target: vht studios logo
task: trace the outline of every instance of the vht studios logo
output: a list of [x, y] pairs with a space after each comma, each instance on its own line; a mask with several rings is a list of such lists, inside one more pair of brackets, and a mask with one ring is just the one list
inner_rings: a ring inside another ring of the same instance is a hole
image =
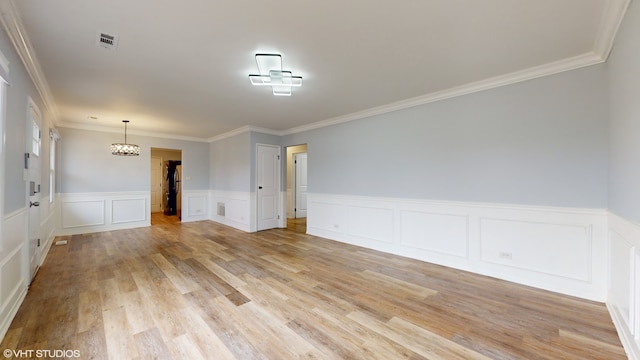
[[32, 350], [16, 350], [6, 349], [2, 352], [5, 358], [46, 358], [80, 358], [80, 350], [50, 350], [46, 349]]

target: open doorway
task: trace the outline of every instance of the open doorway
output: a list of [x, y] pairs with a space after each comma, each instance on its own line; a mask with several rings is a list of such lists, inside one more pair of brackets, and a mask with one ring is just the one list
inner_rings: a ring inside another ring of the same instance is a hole
[[286, 147], [287, 161], [286, 191], [287, 197], [287, 228], [297, 232], [306, 233], [307, 207], [307, 144]]
[[152, 225], [169, 222], [177, 222], [181, 221], [182, 189], [182, 151], [177, 149], [151, 148], [151, 177], [150, 181], [151, 189], [151, 221]]

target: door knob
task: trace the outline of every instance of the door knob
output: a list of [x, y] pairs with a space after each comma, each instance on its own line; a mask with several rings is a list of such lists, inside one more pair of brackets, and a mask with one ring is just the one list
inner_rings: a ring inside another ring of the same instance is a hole
[[36, 206], [36, 207], [40, 205], [40, 203], [38, 202], [30, 202], [30, 207]]
[[262, 189], [264, 187], [260, 186], [259, 185], [258, 189]]

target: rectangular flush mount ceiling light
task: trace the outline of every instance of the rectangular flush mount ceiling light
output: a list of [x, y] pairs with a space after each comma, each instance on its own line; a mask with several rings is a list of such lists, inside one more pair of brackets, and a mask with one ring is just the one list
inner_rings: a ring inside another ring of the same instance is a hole
[[252, 85], [261, 86], [272, 86], [273, 95], [280, 96], [291, 96], [291, 87], [302, 87], [302, 77], [292, 75], [291, 71], [286, 71], [282, 70], [282, 57], [278, 54], [256, 54], [255, 56], [259, 74], [253, 74], [249, 75]]

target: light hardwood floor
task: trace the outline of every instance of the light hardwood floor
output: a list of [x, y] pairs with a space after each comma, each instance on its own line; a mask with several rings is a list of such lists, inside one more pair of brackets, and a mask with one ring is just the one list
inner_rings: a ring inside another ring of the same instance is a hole
[[302, 358], [335, 359], [626, 359], [605, 305], [539, 290], [465, 272], [348, 245], [282, 229], [249, 234], [211, 222], [181, 223], [159, 216], [153, 216], [153, 227], [65, 237], [69, 245], [53, 246], [0, 347], [4, 349], [79, 349], [82, 359], [292, 359]]

